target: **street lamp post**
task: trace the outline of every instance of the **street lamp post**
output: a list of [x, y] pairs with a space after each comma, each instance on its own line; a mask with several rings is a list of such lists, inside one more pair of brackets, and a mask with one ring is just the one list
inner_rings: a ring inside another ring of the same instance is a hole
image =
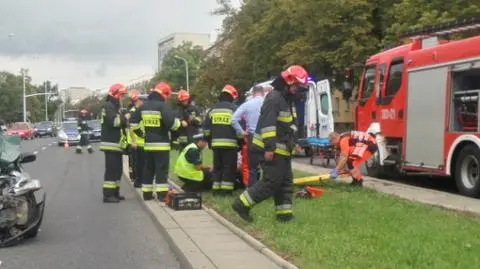
[[44, 86], [45, 94], [45, 121], [48, 121], [48, 101], [49, 95], [47, 95], [47, 83], [45, 83], [45, 88]]
[[183, 61], [185, 65], [185, 69], [186, 83], [187, 91], [188, 93], [190, 88], [189, 85], [189, 71], [188, 62], [185, 58], [175, 55], [174, 57], [178, 59], [183, 60]]
[[22, 74], [23, 86], [23, 122], [25, 122], [27, 121], [26, 112], [26, 87], [25, 74], [26, 70], [22, 68], [21, 70]]

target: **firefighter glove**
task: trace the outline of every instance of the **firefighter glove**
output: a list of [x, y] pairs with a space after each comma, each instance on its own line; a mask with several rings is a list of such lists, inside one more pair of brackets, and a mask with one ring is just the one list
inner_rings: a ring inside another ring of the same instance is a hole
[[338, 172], [337, 169], [333, 169], [330, 174], [331, 179], [335, 180], [338, 176]]

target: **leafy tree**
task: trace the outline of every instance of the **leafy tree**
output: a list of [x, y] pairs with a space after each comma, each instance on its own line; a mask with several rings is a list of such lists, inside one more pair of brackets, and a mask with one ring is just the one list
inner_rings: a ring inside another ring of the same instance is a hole
[[73, 107], [76, 109], [80, 111], [82, 109], [86, 109], [89, 113], [92, 118], [99, 118], [100, 116], [101, 110], [103, 105], [105, 101], [94, 96], [90, 96], [88, 97], [83, 99]]
[[199, 46], [193, 46], [191, 42], [184, 42], [183, 44], [170, 50], [166, 55], [163, 61], [161, 69], [150, 82], [150, 86], [154, 87], [157, 82], [164, 81], [168, 82], [175, 89], [186, 88], [185, 65], [181, 59], [174, 58], [177, 56], [184, 58], [188, 62], [189, 82], [194, 82], [197, 76], [200, 63], [204, 56], [204, 50]]

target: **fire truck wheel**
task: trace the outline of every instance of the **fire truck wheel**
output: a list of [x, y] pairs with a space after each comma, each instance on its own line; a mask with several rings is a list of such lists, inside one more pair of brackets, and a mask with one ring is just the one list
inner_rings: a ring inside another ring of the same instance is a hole
[[456, 161], [455, 168], [455, 179], [457, 187], [460, 193], [467, 196], [474, 197], [480, 197], [480, 149], [475, 145], [466, 145], [460, 152]]

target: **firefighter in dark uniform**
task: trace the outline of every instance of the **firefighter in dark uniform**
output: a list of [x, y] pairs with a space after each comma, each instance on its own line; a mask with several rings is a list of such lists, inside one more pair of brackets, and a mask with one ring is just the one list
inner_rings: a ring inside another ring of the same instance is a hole
[[77, 145], [76, 150], [77, 153], [82, 153], [82, 148], [86, 146], [89, 153], [93, 153], [93, 151], [92, 147], [90, 143], [89, 134], [90, 128], [87, 123], [88, 117], [88, 112], [86, 109], [82, 109], [80, 112], [77, 123], [79, 132], [81, 137], [80, 138], [80, 143]]
[[178, 139], [178, 147], [179, 153], [188, 145], [193, 142], [192, 138], [198, 131], [202, 124], [202, 119], [199, 111], [195, 106], [191, 104], [191, 97], [189, 93], [185, 90], [180, 90], [178, 93], [177, 98], [179, 105], [179, 118], [181, 121], [181, 126], [179, 130]]
[[135, 112], [143, 105], [143, 101], [140, 98], [140, 94], [141, 95], [139, 91], [134, 91], [131, 95], [132, 106], [130, 107], [129, 111], [131, 115], [129, 122], [128, 138], [127, 140], [129, 144], [129, 163], [131, 171], [131, 175], [130, 178], [133, 182], [135, 188], [140, 188], [142, 183], [143, 174], [144, 166], [144, 149], [143, 151], [144, 143], [144, 130], [143, 126], [140, 122], [140, 114]]
[[238, 141], [244, 137], [238, 137], [234, 129], [231, 124], [233, 114], [236, 108], [233, 101], [238, 98], [238, 91], [231, 85], [225, 85], [219, 97], [219, 102], [208, 112], [205, 122], [205, 134], [210, 139], [210, 143], [213, 150], [213, 180], [212, 191], [214, 195], [218, 194], [225, 195], [231, 195], [235, 187], [235, 183], [237, 174], [237, 153], [239, 145]]
[[[142, 184], [143, 200], [149, 200], [153, 199], [153, 192], [156, 192], [156, 196], [159, 201], [163, 201], [169, 189], [168, 179], [169, 163], [171, 146], [171, 142], [170, 138], [171, 132], [176, 132], [180, 127], [180, 123], [179, 119], [175, 117], [175, 112], [165, 103], [172, 94], [171, 86], [164, 82], [159, 82], [149, 95], [149, 100], [138, 110], [141, 116], [140, 122], [143, 126], [145, 130], [145, 142], [144, 146], [145, 156], [145, 165], [144, 176]], [[156, 180], [154, 189], [153, 182], [154, 175]]]
[[277, 220], [282, 221], [289, 221], [293, 219], [292, 200], [293, 176], [291, 162], [291, 156], [295, 148], [295, 139], [296, 127], [291, 105], [294, 95], [300, 91], [300, 86], [305, 85], [308, 78], [308, 74], [304, 68], [300, 66], [291, 66], [280, 74], [272, 83], [274, 90], [267, 95], [262, 106], [259, 119], [252, 143], [252, 150], [263, 152], [264, 158], [261, 165], [263, 172], [263, 179], [252, 186], [242, 193], [234, 202], [232, 206], [235, 211], [245, 220], [249, 222], [254, 221], [249, 213], [251, 208], [255, 205], [273, 196], [276, 209]]
[[120, 111], [120, 103], [123, 98], [128, 92], [125, 86], [121, 84], [115, 84], [110, 87], [109, 92], [101, 113], [101, 138], [100, 149], [105, 153], [105, 170], [103, 188], [103, 199], [104, 203], [117, 203], [125, 198], [120, 195], [120, 182], [122, 174], [122, 170], [123, 162], [122, 163], [123, 150], [120, 144], [123, 139], [122, 128], [130, 116], [127, 112], [123, 117]]

